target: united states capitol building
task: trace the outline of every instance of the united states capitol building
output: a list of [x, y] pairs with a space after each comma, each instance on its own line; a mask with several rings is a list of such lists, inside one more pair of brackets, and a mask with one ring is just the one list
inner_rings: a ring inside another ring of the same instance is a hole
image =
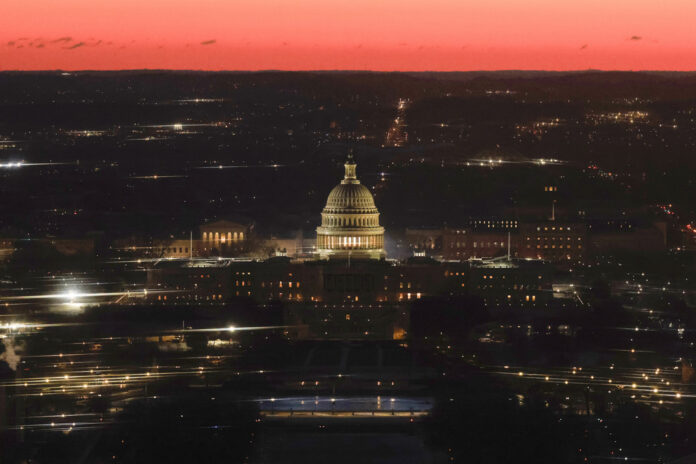
[[507, 257], [487, 260], [437, 260], [419, 255], [402, 261], [387, 259], [384, 238], [385, 230], [380, 224], [380, 214], [370, 190], [358, 180], [355, 161], [350, 155], [345, 163], [343, 180], [330, 191], [317, 228], [316, 249], [310, 256], [301, 259], [279, 256], [263, 259], [241, 258], [186, 258], [161, 260], [149, 268], [147, 286], [150, 303], [162, 305], [225, 305], [236, 300], [255, 301], [258, 305], [277, 301], [289, 308], [288, 325], [311, 328], [309, 336], [346, 336], [400, 339], [408, 334], [408, 305], [422, 299], [473, 295], [481, 298], [489, 307], [546, 307], [552, 298], [551, 269], [541, 261], [516, 259]]
[[356, 175], [356, 164], [350, 154], [345, 164], [345, 176], [338, 185], [331, 190], [326, 205], [321, 214], [322, 220], [321, 226], [317, 228], [317, 255], [321, 258], [363, 258], [376, 259], [385, 258], [384, 239], [384, 228], [379, 225], [379, 212], [375, 205], [374, 199], [368, 188], [361, 184]]

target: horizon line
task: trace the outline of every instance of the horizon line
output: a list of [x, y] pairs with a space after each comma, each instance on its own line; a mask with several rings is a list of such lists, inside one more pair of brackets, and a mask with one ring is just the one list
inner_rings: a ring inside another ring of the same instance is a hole
[[531, 73], [585, 73], [589, 72], [608, 73], [677, 73], [681, 74], [696, 73], [696, 68], [692, 70], [624, 69], [610, 69], [592, 68], [563, 70], [545, 69], [482, 69], [460, 70], [382, 70], [360, 69], [279, 69], [272, 68], [252, 69], [220, 69], [216, 70], [208, 69], [176, 68], [133, 68], [111, 69], [66, 69], [56, 68], [54, 69], [32, 69], [28, 70], [16, 69], [0, 70], [0, 73], [31, 73], [54, 72], [138, 72], [190, 72], [213, 73], [264, 73], [269, 72], [302, 73], [322, 72], [329, 73], [333, 72], [354, 73], [398, 73], [402, 74], [421, 73], [504, 73], [508, 72]]

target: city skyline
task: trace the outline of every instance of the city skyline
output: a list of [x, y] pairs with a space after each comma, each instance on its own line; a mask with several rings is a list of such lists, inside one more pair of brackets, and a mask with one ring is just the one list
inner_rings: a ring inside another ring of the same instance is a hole
[[5, 0], [0, 3], [0, 463], [141, 463], [352, 464], [538, 463], [601, 464], [615, 461], [666, 464], [696, 462], [696, 83], [693, 0], [328, 0]]

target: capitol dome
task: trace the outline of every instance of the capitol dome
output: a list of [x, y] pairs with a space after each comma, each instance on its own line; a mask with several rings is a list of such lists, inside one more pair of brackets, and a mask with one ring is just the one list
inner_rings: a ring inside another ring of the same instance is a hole
[[328, 197], [326, 205], [322, 212], [322, 224], [317, 229], [317, 245], [318, 253], [321, 258], [381, 258], [385, 256], [384, 245], [384, 228], [379, 225], [379, 212], [375, 205], [373, 197], [368, 188], [361, 184], [356, 175], [356, 165], [350, 154], [345, 164], [345, 175], [340, 184], [333, 188]]
[[342, 183], [333, 188], [328, 197], [326, 208], [333, 210], [339, 210], [343, 211], [348, 209], [355, 210], [376, 210], [372, 195], [367, 187], [359, 183], [343, 183], [345, 179]]

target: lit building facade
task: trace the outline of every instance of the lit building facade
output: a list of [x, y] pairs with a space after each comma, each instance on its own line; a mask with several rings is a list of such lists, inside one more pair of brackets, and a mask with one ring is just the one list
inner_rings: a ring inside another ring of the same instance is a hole
[[413, 253], [433, 257], [442, 255], [443, 247], [443, 228], [406, 228], [405, 237], [409, 250]]
[[491, 260], [476, 260], [456, 262], [442, 262], [426, 258], [413, 258], [398, 264], [383, 260], [363, 260], [347, 265], [333, 261], [294, 261], [281, 256], [263, 261], [247, 260], [234, 260], [164, 261], [148, 269], [148, 297], [151, 302], [177, 304], [223, 304], [231, 298], [246, 298], [262, 304], [273, 301], [317, 305], [328, 308], [349, 304], [359, 307], [372, 308], [377, 306], [412, 302], [423, 298], [474, 295], [485, 297], [487, 304], [501, 304], [532, 306], [545, 304], [551, 297], [552, 266], [540, 261], [499, 258]]
[[350, 154], [345, 164], [345, 175], [342, 181], [330, 193], [325, 207], [322, 212], [322, 221], [321, 226], [317, 228], [317, 255], [323, 259], [339, 258], [370, 259], [380, 259], [386, 256], [384, 245], [384, 228], [379, 225], [379, 212], [375, 205], [373, 197], [368, 188], [361, 184], [356, 175], [356, 165]]
[[546, 261], [558, 263], [562, 262], [573, 263], [583, 263], [586, 253], [587, 227], [584, 223], [547, 221], [538, 223], [525, 223], [520, 229], [520, 242], [519, 256], [523, 258], [541, 259]]
[[468, 271], [467, 281], [469, 288], [469, 293], [480, 296], [488, 307], [503, 307], [510, 306], [532, 308], [541, 308], [546, 307], [553, 294], [552, 289], [553, 272], [552, 267], [539, 260], [501, 259], [473, 261]]
[[195, 238], [191, 236], [187, 238], [157, 238], [150, 240], [134, 237], [114, 240], [110, 246], [111, 251], [119, 256], [127, 255], [148, 258], [177, 259], [200, 257], [236, 257], [248, 252], [252, 246], [251, 243], [252, 223], [241, 223], [224, 220], [205, 223], [199, 227], [199, 236]]
[[221, 256], [233, 256], [241, 251], [245, 250], [249, 237], [251, 227], [247, 224], [242, 224], [230, 221], [220, 220], [200, 226], [201, 242], [204, 256], [214, 255]]
[[410, 330], [410, 305], [421, 300], [426, 304], [439, 298], [476, 296], [489, 308], [547, 308], [553, 299], [552, 284], [552, 266], [541, 261], [507, 259], [442, 262], [427, 258], [412, 258], [405, 262], [396, 263], [385, 260], [361, 260], [350, 263], [332, 260], [294, 261], [284, 256], [261, 261], [227, 259], [163, 261], [147, 270], [147, 300], [150, 304], [170, 306], [213, 305], [225, 307], [235, 302], [265, 305], [282, 304], [284, 322], [291, 337], [303, 339], [378, 339], [401, 340], [407, 338]]
[[464, 260], [472, 258], [489, 258], [507, 255], [508, 251], [508, 244], [510, 247], [510, 252], [512, 257], [517, 257], [518, 233], [506, 232], [501, 230], [487, 229], [482, 230], [470, 228], [445, 228], [443, 232], [443, 258], [447, 260]]

